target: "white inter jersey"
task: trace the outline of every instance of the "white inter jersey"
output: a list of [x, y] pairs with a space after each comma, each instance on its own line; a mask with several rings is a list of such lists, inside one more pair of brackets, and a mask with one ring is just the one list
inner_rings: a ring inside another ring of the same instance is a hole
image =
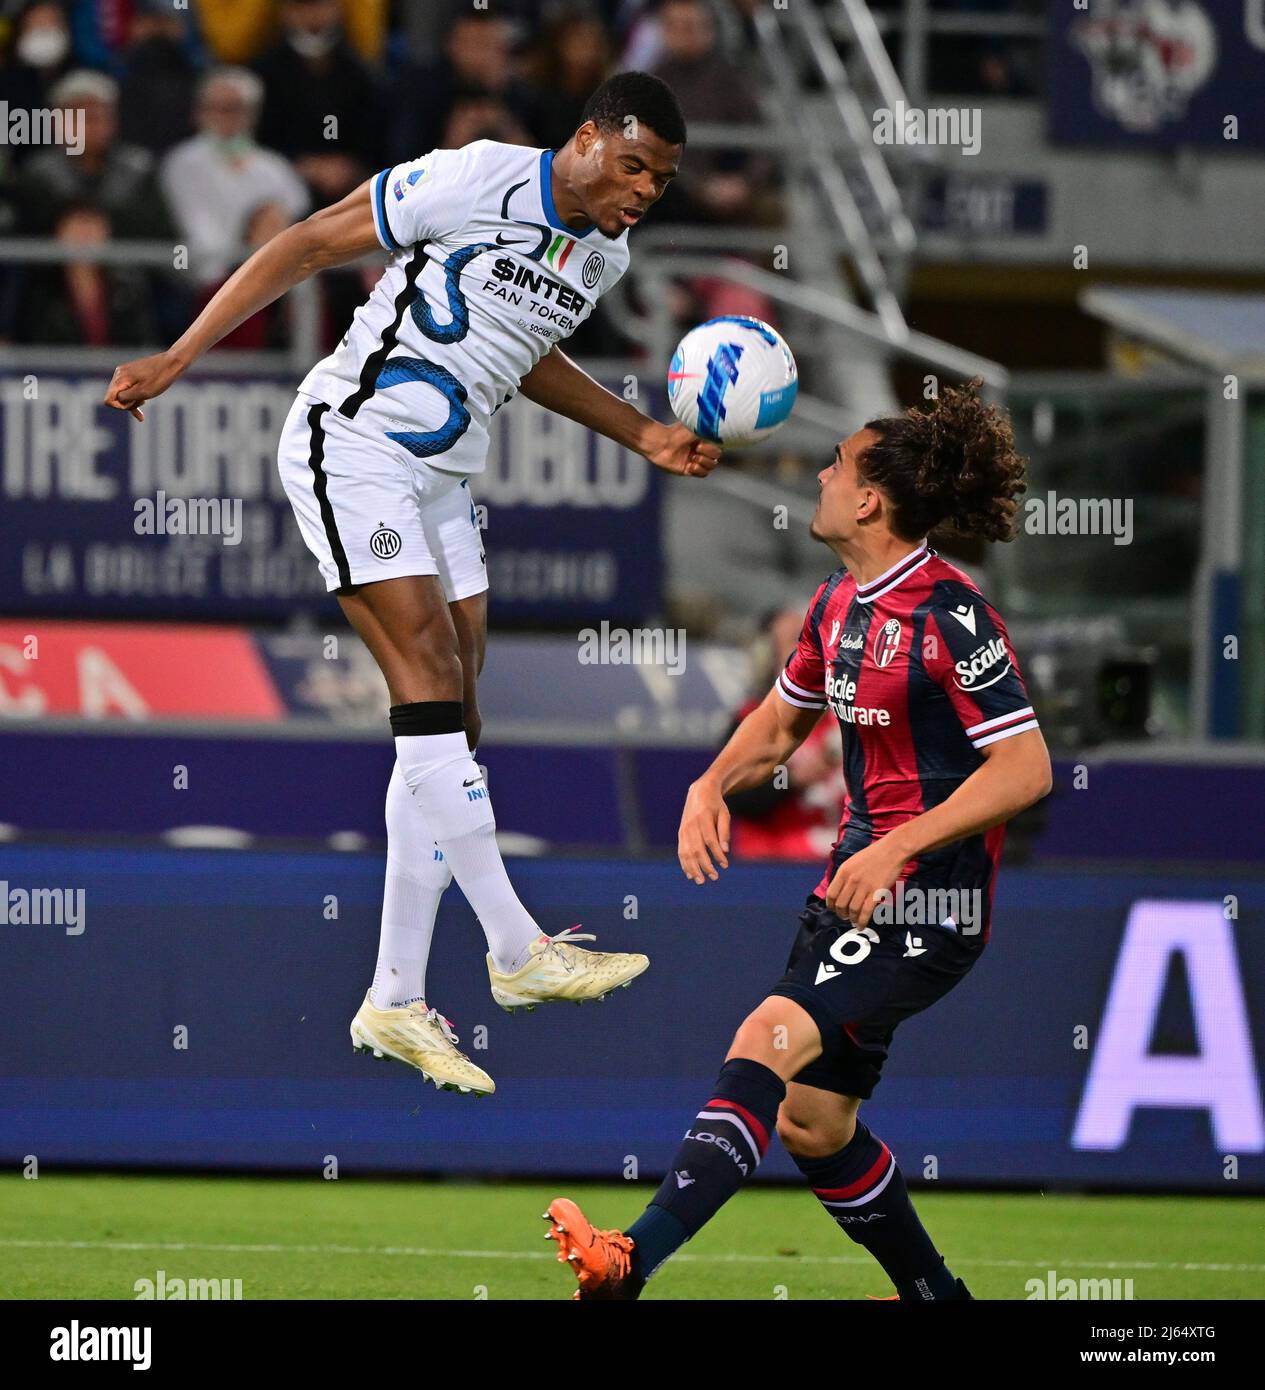
[[568, 337], [628, 268], [627, 231], [611, 240], [595, 228], [569, 229], [556, 214], [551, 187], [552, 151], [479, 140], [457, 150], [440, 149], [377, 174], [370, 187], [376, 227], [382, 245], [395, 254], [337, 350], [313, 368], [299, 389], [373, 431], [379, 430], [410, 454], [442, 469], [474, 475], [485, 468], [490, 416], [515, 394], [522, 379], [552, 345]]

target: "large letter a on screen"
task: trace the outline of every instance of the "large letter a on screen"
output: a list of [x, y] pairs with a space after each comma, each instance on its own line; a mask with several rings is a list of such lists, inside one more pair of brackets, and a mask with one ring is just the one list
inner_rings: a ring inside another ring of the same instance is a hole
[[[1134, 1110], [1144, 1107], [1203, 1109], [1209, 1111], [1215, 1143], [1220, 1152], [1253, 1153], [1265, 1151], [1265, 1124], [1247, 1010], [1233, 937], [1233, 924], [1225, 919], [1220, 904], [1172, 900], [1140, 900], [1131, 907], [1091, 1062], [1072, 1141], [1075, 1149], [1116, 1150], [1126, 1144]], [[1190, 989], [1190, 1005], [1198, 1051], [1195, 1055], [1152, 1055], [1149, 1050], [1173, 953], [1182, 954]]]

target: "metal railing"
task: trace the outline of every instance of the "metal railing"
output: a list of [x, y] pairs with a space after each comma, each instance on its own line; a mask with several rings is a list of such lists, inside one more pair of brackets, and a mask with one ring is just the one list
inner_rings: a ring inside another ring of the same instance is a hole
[[[637, 272], [638, 284], [652, 308], [645, 339], [657, 364], [667, 365], [679, 330], [668, 309], [667, 283], [677, 276], [708, 276], [746, 287], [834, 332], [847, 342], [858, 343], [929, 366], [953, 378], [982, 377], [987, 393], [1000, 398], [1009, 380], [1007, 371], [999, 363], [908, 328], [901, 339], [893, 342], [879, 316], [847, 300], [736, 258], [716, 258], [687, 254], [643, 257]], [[859, 426], [867, 415], [848, 414], [837, 404], [801, 388], [787, 429], [755, 451], [761, 453], [798, 446], [815, 453], [823, 444], [832, 446]], [[733, 469], [718, 469], [708, 480], [710, 489], [749, 504], [755, 511], [767, 512], [772, 506], [787, 506], [790, 516], [805, 523], [811, 516], [814, 504], [786, 487]]]
[[[183, 273], [174, 269], [174, 244], [152, 240], [130, 240], [81, 245], [30, 237], [0, 237], [0, 265], [66, 265], [82, 263], [157, 271], [155, 293], [161, 293], [162, 273], [173, 278]], [[285, 349], [251, 349], [217, 348], [210, 366], [232, 364], [235, 370], [264, 372], [291, 371], [302, 377], [322, 354], [320, 340], [320, 298], [319, 277], [297, 283], [279, 302], [288, 318], [289, 346]], [[87, 361], [98, 362], [108, 370], [127, 358], [168, 346], [163, 344], [98, 347], [0, 343], [0, 369], [36, 368], [55, 369], [62, 363], [82, 367]], [[204, 358], [201, 369], [208, 369]]]
[[[627, 313], [622, 293], [616, 302], [633, 332], [642, 324], [640, 336], [655, 363], [666, 368], [680, 330], [669, 309], [668, 283], [676, 277], [709, 277], [744, 287], [804, 317], [821, 329], [828, 329], [844, 341], [925, 365], [954, 379], [980, 376], [991, 395], [1000, 396], [1009, 381], [1006, 369], [997, 362], [910, 328], [894, 337], [879, 315], [839, 296], [829, 294], [819, 286], [806, 284], [787, 274], [766, 270], [736, 257], [716, 258], [695, 253], [675, 254], [664, 251], [641, 257], [636, 264], [635, 283], [641, 297], [651, 308], [643, 321]], [[860, 423], [835, 403], [813, 394], [801, 384], [792, 419], [800, 430], [811, 431], [819, 441], [826, 436], [838, 441]], [[822, 338], [820, 332], [795, 344], [797, 350], [810, 349]]]
[[[807, 50], [840, 117], [848, 141], [853, 145], [868, 191], [883, 229], [898, 255], [909, 255], [916, 243], [915, 229], [905, 209], [903, 198], [872, 135], [872, 126], [819, 11], [811, 6], [800, 5], [791, 10]], [[848, 4], [844, 4], [868, 72], [882, 102], [893, 109], [906, 98], [866, 6]]]
[[[791, 29], [782, 12], [758, 6], [753, 18], [761, 58], [773, 85], [775, 101], [767, 104], [772, 121], [782, 129], [784, 148], [793, 155], [796, 169], [804, 166], [822, 196], [827, 211], [843, 235], [860, 279], [889, 335], [897, 338], [906, 327], [903, 311], [863, 213], [813, 104], [804, 100], [803, 85], [786, 35]], [[853, 156], [859, 160], [864, 146], [845, 121], [841, 127]], [[851, 110], [850, 93], [839, 98], [845, 109]], [[872, 160], [863, 166], [872, 179]]]

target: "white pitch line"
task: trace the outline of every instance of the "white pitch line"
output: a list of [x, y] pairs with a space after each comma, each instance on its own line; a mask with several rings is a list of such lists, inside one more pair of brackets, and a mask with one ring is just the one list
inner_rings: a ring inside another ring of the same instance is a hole
[[[38, 1240], [0, 1239], [0, 1248], [27, 1249], [62, 1249], [269, 1254], [307, 1254], [505, 1260], [543, 1260], [551, 1257], [548, 1251], [508, 1251], [399, 1246], [362, 1247], [331, 1244], [140, 1242], [93, 1240]], [[1056, 1270], [1075, 1268], [1199, 1272], [1265, 1273], [1265, 1264], [1053, 1259], [1031, 1260], [981, 1258], [958, 1260], [959, 1265], [977, 1267]], [[849, 1266], [873, 1266], [871, 1258], [811, 1254], [777, 1255], [684, 1252], [673, 1257], [673, 1262], [749, 1264], [776, 1263], [781, 1264], [804, 1263]]]

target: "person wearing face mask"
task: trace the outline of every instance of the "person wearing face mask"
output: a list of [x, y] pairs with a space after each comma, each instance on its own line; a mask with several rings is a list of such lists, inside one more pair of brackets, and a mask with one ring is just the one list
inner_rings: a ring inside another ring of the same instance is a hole
[[[7, 103], [9, 109], [31, 110], [48, 107], [48, 92], [69, 67], [72, 52], [70, 32], [61, 6], [49, 0], [37, 0], [23, 9], [14, 22], [11, 41], [0, 69], [0, 99]], [[5, 158], [15, 164], [21, 163], [30, 150], [30, 146], [8, 145], [4, 147]]]
[[197, 134], [178, 145], [162, 160], [160, 183], [176, 223], [178, 235], [190, 250], [190, 270], [204, 294], [218, 286], [245, 252], [306, 213], [311, 203], [305, 185], [282, 156], [255, 143], [254, 130], [264, 95], [259, 76], [244, 68], [220, 68], [208, 73], [198, 88], [195, 112]]
[[[378, 83], [346, 39], [338, 0], [281, 0], [280, 13], [284, 38], [254, 66], [266, 87], [258, 130], [260, 143], [281, 153], [291, 161], [318, 206], [339, 202], [385, 162], [382, 104]], [[366, 287], [356, 268], [339, 267], [324, 275], [321, 286], [329, 324], [348, 322], [363, 299]]]
[[15, 55], [19, 62], [40, 73], [45, 83], [64, 69], [71, 55], [70, 35], [61, 6], [48, 0], [40, 0], [24, 9], [18, 21]]
[[338, 201], [379, 165], [380, 97], [373, 76], [352, 50], [344, 36], [338, 0], [282, 0], [283, 40], [260, 60], [255, 69], [264, 82], [265, 96], [259, 123], [260, 142], [291, 159], [320, 204]]

